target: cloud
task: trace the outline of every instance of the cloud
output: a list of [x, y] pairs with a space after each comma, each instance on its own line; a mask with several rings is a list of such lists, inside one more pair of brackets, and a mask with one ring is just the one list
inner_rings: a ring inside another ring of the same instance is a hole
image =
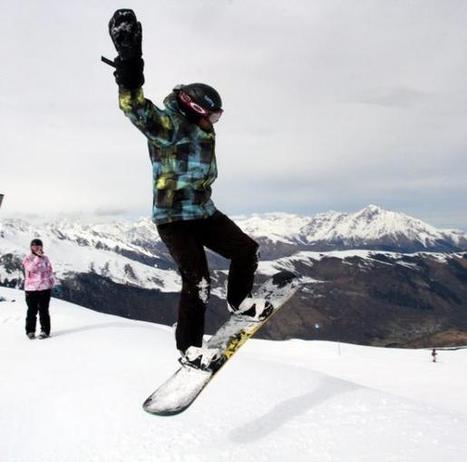
[[[372, 202], [400, 206], [409, 201], [414, 213], [426, 211], [426, 197], [430, 198], [438, 225], [442, 225], [444, 210], [449, 223], [465, 211], [458, 198], [466, 196], [467, 104], [467, 27], [467, 3], [461, 2], [372, 2], [252, 0], [248, 1], [176, 0], [169, 2], [130, 2], [143, 24], [146, 95], [157, 104], [179, 82], [206, 81], [221, 91], [226, 111], [217, 128], [217, 153], [220, 175], [214, 187], [214, 201], [237, 213], [268, 210], [307, 211], [356, 209]], [[99, 62], [101, 54], [115, 56], [106, 25], [113, 11], [121, 6], [117, 1], [65, 3], [51, 0], [40, 2], [26, 1], [9, 4], [9, 20], [3, 24], [0, 57], [5, 72], [1, 77], [2, 88], [0, 186], [7, 195], [1, 213], [37, 211], [41, 213], [122, 211], [150, 213], [152, 194], [151, 169], [144, 138], [118, 110], [116, 86], [110, 68]]]
[[110, 207], [108, 208], [104, 207], [100, 207], [93, 211], [96, 216], [107, 217], [122, 216], [131, 213], [131, 211], [127, 209]]
[[373, 104], [384, 106], [390, 106], [407, 107], [412, 106], [420, 102], [429, 99], [429, 94], [409, 88], [400, 86], [397, 87], [387, 88], [379, 88], [369, 89], [366, 96], [361, 96], [359, 101], [364, 103]]

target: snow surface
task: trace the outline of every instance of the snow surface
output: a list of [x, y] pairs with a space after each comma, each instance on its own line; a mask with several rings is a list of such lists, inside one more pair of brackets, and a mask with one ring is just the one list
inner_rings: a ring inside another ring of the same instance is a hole
[[140, 407], [144, 399], [176, 369], [176, 352], [172, 330], [168, 327], [101, 314], [54, 298], [51, 304], [53, 336], [46, 340], [28, 340], [23, 331], [25, 311], [24, 294], [18, 290], [0, 288], [0, 295], [17, 302], [0, 302], [0, 460], [6, 462], [120, 462], [166, 461], [183, 462], [227, 461], [354, 462], [465, 462], [467, 452], [467, 350], [439, 351], [438, 363], [432, 364], [429, 350], [386, 349], [328, 342], [294, 340], [283, 342], [250, 340], [212, 382], [190, 409], [178, 416], [162, 418], [145, 414]]

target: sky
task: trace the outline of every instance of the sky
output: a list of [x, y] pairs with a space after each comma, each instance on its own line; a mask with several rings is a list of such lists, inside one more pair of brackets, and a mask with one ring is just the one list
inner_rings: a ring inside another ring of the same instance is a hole
[[132, 7], [142, 24], [146, 82], [143, 91], [158, 106], [176, 84], [200, 81], [213, 85], [223, 97], [225, 113], [216, 127], [219, 176], [213, 187], [213, 199], [218, 208], [229, 215], [280, 211], [308, 215], [329, 210], [353, 212], [371, 203], [415, 216], [438, 227], [467, 229], [467, 1], [394, 0], [350, 1], [322, 0], [218, 0], [86, 1], [64, 2], [54, 0], [10, 2], [0, 0], [4, 15], [0, 44], [0, 193], [6, 194], [0, 215], [85, 213], [103, 216], [150, 216], [152, 199], [151, 169], [145, 139], [118, 110], [117, 91], [111, 68], [100, 62], [101, 54], [113, 59], [115, 52], [106, 26], [116, 8]]

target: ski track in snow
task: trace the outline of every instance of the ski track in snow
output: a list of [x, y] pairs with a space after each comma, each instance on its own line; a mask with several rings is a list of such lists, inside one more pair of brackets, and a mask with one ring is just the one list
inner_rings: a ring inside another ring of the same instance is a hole
[[7, 462], [129, 462], [278, 461], [433, 462], [443, 460], [463, 462], [467, 453], [467, 396], [467, 350], [440, 351], [438, 364], [431, 364], [428, 350], [392, 350], [326, 342], [294, 341], [280, 342], [250, 340], [185, 413], [170, 418], [147, 415], [141, 408], [143, 400], [176, 369], [177, 354], [171, 328], [102, 314], [55, 299], [51, 302], [52, 338], [29, 341], [24, 334], [25, 302], [18, 290], [0, 288], [0, 294], [17, 302], [0, 302], [0, 460]]

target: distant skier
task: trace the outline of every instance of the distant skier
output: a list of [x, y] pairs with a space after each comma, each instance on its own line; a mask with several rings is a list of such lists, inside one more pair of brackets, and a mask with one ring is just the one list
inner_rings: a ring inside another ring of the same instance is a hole
[[39, 336], [40, 340], [49, 337], [51, 328], [50, 323], [49, 304], [51, 296], [51, 290], [54, 284], [54, 279], [52, 267], [50, 261], [43, 251], [43, 242], [39, 239], [33, 239], [30, 245], [31, 254], [24, 258], [23, 263], [25, 274], [25, 283], [24, 287], [26, 295], [26, 302], [28, 307], [26, 321], [26, 334], [31, 339], [35, 338], [37, 312], [39, 314], [41, 329]]
[[431, 355], [432, 355], [432, 362], [436, 362], [437, 358], [437, 354], [436, 349], [433, 348]]
[[266, 314], [268, 304], [250, 298], [256, 269], [258, 265], [258, 244], [241, 230], [235, 223], [217, 209], [211, 199], [211, 186], [217, 176], [215, 149], [215, 132], [213, 126], [223, 114], [221, 97], [215, 89], [203, 83], [176, 86], [164, 101], [164, 108], [160, 109], [144, 97], [142, 86], [144, 82], [142, 51], [142, 29], [133, 11], [128, 9], [122, 9], [115, 12], [109, 23], [109, 32], [118, 54], [114, 62], [103, 57], [104, 62], [116, 67], [115, 75], [119, 90], [119, 106], [126, 116], [147, 138], [153, 173], [153, 207], [152, 218], [164, 243], [178, 266], [182, 279], [182, 287], [176, 331], [176, 344], [182, 355], [182, 360], [195, 364], [206, 352], [201, 350], [206, 306], [210, 293], [210, 279], [204, 246], [231, 260], [228, 281], [227, 299], [229, 310], [259, 319]]

